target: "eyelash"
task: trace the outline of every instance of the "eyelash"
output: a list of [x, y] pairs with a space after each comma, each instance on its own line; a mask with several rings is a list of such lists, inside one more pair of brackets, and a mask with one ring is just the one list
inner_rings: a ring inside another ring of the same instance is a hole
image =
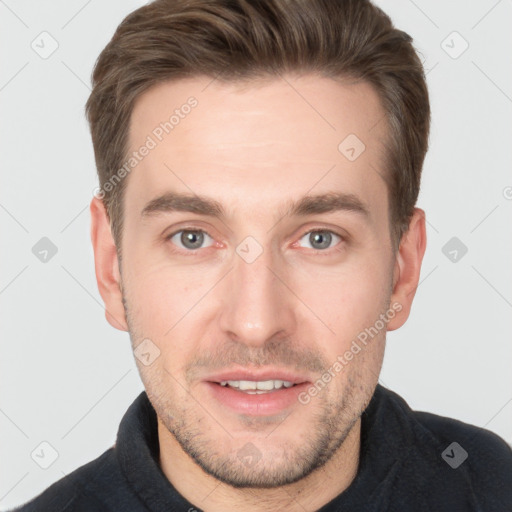
[[[185, 227], [173, 232], [165, 237], [165, 241], [170, 241], [175, 235], [183, 232], [187, 232], [203, 233], [213, 239], [213, 237], [206, 231], [202, 229], [198, 229], [191, 227]], [[300, 241], [305, 235], [313, 233], [329, 233], [333, 234], [341, 239], [341, 242], [346, 241], [346, 237], [335, 231], [328, 229], [313, 229], [303, 233], [299, 238]], [[180, 248], [174, 250], [178, 253], [192, 256], [196, 254], [201, 250], [210, 248], [212, 246], [205, 248], [201, 248], [193, 250], [180, 249]], [[336, 246], [334, 246], [324, 250], [310, 249], [319, 254], [326, 255], [330, 253]]]

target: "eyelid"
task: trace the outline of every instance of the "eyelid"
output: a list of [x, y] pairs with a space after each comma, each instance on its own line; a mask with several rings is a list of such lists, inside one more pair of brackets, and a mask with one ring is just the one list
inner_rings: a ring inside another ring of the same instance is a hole
[[185, 221], [182, 223], [178, 223], [172, 226], [172, 231], [169, 232], [169, 234], [164, 234], [163, 236], [166, 241], [171, 238], [178, 233], [185, 231], [200, 232], [204, 233], [214, 240], [215, 236], [210, 233], [216, 231], [209, 228], [211, 227], [204, 227], [203, 223], [199, 221], [197, 224], [193, 221]]
[[173, 231], [170, 233], [165, 235], [165, 239], [169, 239], [173, 237], [175, 235], [181, 232], [187, 231], [190, 232], [201, 232], [206, 234], [212, 238], [214, 238], [209, 233], [209, 232], [202, 228], [188, 226], [186, 227], [182, 227]]

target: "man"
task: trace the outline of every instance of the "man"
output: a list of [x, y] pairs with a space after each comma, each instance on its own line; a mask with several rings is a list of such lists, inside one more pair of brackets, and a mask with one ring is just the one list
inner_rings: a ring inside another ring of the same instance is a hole
[[128, 15], [97, 61], [87, 107], [101, 188], [90, 204], [96, 275], [109, 323], [128, 332], [145, 391], [136, 399], [122, 420], [115, 447], [56, 483], [20, 510], [223, 511], [420, 511], [512, 511], [512, 449], [494, 433], [448, 418], [412, 411], [401, 397], [378, 384], [387, 333], [406, 322], [418, 282], [426, 244], [424, 211], [415, 207], [429, 134], [430, 108], [423, 69], [407, 34], [394, 28], [386, 15], [367, 0], [157, 0]]

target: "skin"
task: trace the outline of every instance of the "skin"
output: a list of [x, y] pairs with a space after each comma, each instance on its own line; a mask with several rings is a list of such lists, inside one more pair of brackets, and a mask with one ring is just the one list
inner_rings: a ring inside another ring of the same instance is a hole
[[[130, 172], [126, 188], [121, 270], [104, 205], [97, 197], [91, 201], [91, 230], [98, 286], [106, 307], [106, 318], [113, 326], [129, 332], [133, 348], [148, 337], [161, 353], [148, 367], [135, 359], [145, 388], [158, 416], [161, 468], [174, 487], [195, 506], [206, 511], [314, 511], [346, 489], [358, 473], [361, 417], [376, 387], [384, 355], [386, 330], [395, 330], [406, 322], [417, 285], [426, 243], [424, 211], [416, 209], [397, 253], [393, 253], [389, 229], [388, 200], [382, 160], [387, 134], [383, 108], [370, 84], [342, 82], [314, 75], [288, 76], [255, 83], [221, 83], [201, 76], [157, 85], [140, 96], [132, 112], [129, 149], [138, 149], [157, 125], [194, 95], [199, 104]], [[217, 369], [270, 367], [296, 370], [315, 383], [351, 345], [359, 333], [372, 326], [395, 303], [402, 307], [357, 355], [306, 405], [296, 402], [282, 413], [257, 416], [234, 412], [209, 396], [203, 378]], [[168, 212], [143, 218], [140, 211], [152, 199], [169, 190], [208, 196], [222, 203], [227, 213], [225, 220], [187, 212]], [[288, 203], [304, 195], [339, 191], [356, 195], [368, 208], [368, 217], [347, 210], [297, 217], [286, 215]], [[346, 135], [355, 133], [367, 148], [355, 161], [349, 161], [337, 148]], [[193, 255], [179, 236], [165, 238], [180, 229], [203, 230], [209, 234]], [[250, 264], [237, 254], [236, 247], [249, 235], [256, 240], [264, 251]], [[256, 447], [260, 459], [250, 467], [236, 455], [250, 442]], [[310, 239], [310, 230], [341, 234], [323, 248]]]

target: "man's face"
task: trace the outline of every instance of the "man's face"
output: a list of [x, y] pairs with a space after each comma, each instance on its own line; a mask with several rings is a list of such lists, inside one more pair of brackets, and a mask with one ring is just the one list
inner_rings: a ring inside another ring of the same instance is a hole
[[[140, 97], [132, 113], [129, 144], [131, 153], [152, 138], [156, 144], [129, 174], [124, 202], [122, 289], [133, 347], [144, 341], [144, 357], [136, 360], [145, 388], [159, 418], [159, 432], [196, 461], [208, 473], [233, 486], [280, 486], [303, 478], [328, 460], [356, 425], [377, 384], [384, 351], [386, 329], [378, 319], [390, 309], [394, 262], [389, 231], [387, 189], [382, 177], [386, 122], [378, 97], [368, 83], [346, 85], [311, 75], [242, 87], [205, 78], [188, 79], [155, 86]], [[223, 216], [170, 208], [172, 201], [155, 200], [172, 193], [191, 196], [200, 207], [197, 196], [218, 202]], [[305, 197], [340, 194], [339, 208], [322, 210], [320, 201], [310, 211], [294, 212], [292, 207]], [[179, 109], [169, 133], [156, 129]], [[198, 102], [192, 108], [181, 108], [192, 95]]]

